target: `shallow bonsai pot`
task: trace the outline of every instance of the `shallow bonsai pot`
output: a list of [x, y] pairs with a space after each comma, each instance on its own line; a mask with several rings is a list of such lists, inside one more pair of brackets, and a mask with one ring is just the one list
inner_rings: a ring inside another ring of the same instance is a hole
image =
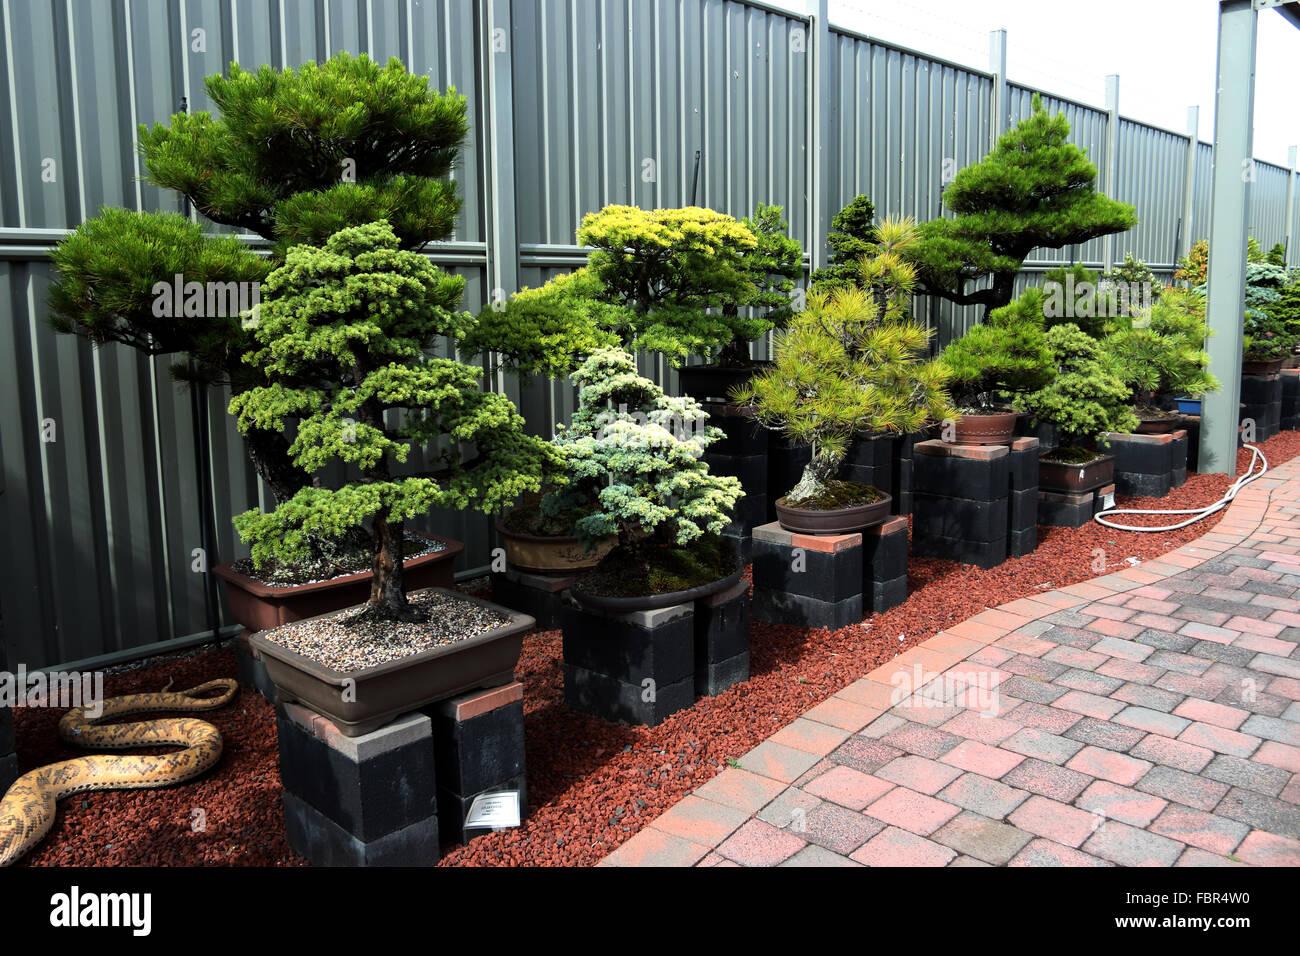
[[1285, 356], [1274, 359], [1242, 359], [1242, 373], [1250, 375], [1267, 375], [1279, 372], [1287, 360]]
[[1013, 411], [1002, 413], [980, 414], [964, 414], [956, 421], [954, 444], [993, 445], [1010, 444], [1014, 439], [1018, 413]]
[[1179, 419], [1175, 416], [1151, 416], [1149, 417], [1138, 413], [1139, 425], [1134, 430], [1133, 434], [1165, 434], [1173, 431], [1179, 426]]
[[[239, 624], [251, 631], [267, 630], [289, 622], [313, 617], [361, 604], [369, 598], [372, 572], [367, 570], [322, 581], [299, 585], [281, 586], [267, 584], [234, 570], [232, 562], [213, 567], [213, 572], [225, 582], [228, 602], [232, 615]], [[462, 542], [412, 531], [413, 535], [445, 543], [446, 547], [440, 551], [403, 561], [403, 579], [407, 592], [432, 587], [451, 587], [454, 583], [454, 561], [464, 548]]]
[[778, 498], [774, 504], [781, 527], [789, 531], [817, 535], [842, 534], [857, 531], [880, 524], [890, 517], [892, 496], [882, 493], [882, 500], [865, 505], [832, 510], [813, 510], [788, 506], [784, 497]]
[[693, 398], [702, 403], [730, 403], [732, 389], [745, 384], [764, 367], [761, 363], [749, 366], [735, 366], [707, 365], [687, 366], [677, 369], [682, 394]]
[[565, 575], [592, 568], [614, 547], [616, 540], [611, 538], [600, 544], [589, 554], [579, 538], [570, 536], [533, 536], [510, 531], [506, 527], [504, 517], [496, 520], [496, 527], [503, 539], [508, 568], [548, 575]]
[[1202, 399], [1178, 398], [1174, 400], [1177, 402], [1179, 413], [1186, 415], [1191, 415], [1200, 416], [1202, 407]]
[[497, 686], [511, 681], [521, 652], [523, 635], [536, 625], [533, 617], [441, 587], [430, 589], [491, 609], [512, 619], [509, 624], [452, 644], [431, 648], [418, 654], [355, 671], [343, 672], [309, 659], [268, 639], [263, 632], [251, 635], [249, 640], [266, 665], [268, 678], [276, 685], [282, 700], [296, 701], [331, 720], [345, 737], [363, 735], [418, 707], [481, 687]]
[[743, 566], [726, 577], [693, 588], [654, 595], [619, 597], [590, 594], [575, 586], [571, 591], [573, 598], [586, 608], [623, 613], [642, 610], [649, 610], [688, 603], [726, 589], [737, 583], [743, 575]]
[[1113, 455], [1104, 455], [1093, 461], [1081, 465], [1046, 461], [1040, 458], [1038, 488], [1043, 490], [1067, 493], [1086, 492], [1113, 482], [1115, 460]]

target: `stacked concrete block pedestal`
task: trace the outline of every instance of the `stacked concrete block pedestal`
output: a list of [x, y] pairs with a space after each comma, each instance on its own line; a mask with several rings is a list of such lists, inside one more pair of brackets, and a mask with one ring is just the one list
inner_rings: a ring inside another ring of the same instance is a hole
[[[1008, 559], [1011, 522], [1012, 461], [1011, 449], [1006, 445], [986, 446], [951, 444], [936, 439], [915, 443], [913, 462], [914, 491], [912, 553], [919, 557], [944, 558], [991, 569]], [[1023, 506], [1018, 513], [1021, 544], [1027, 543], [1027, 518]], [[1036, 456], [1036, 439], [1020, 439], [1034, 444]], [[1017, 467], [1027, 467], [1019, 457]], [[1034, 494], [1036, 500], [1036, 457]]]
[[750, 553], [750, 533], [753, 527], [766, 521], [769, 508], [769, 433], [757, 423], [748, 409], [728, 404], [706, 404], [710, 425], [720, 428], [725, 435], [706, 450], [704, 460], [712, 474], [738, 477], [745, 494], [737, 503], [731, 523], [722, 535], [733, 542], [743, 561], [748, 562]]
[[1114, 483], [1119, 494], [1146, 497], [1160, 497], [1185, 483], [1188, 469], [1188, 432], [1183, 428], [1170, 433], [1152, 435], [1108, 433], [1099, 441], [1099, 449], [1115, 456]]
[[493, 601], [510, 609], [524, 613], [534, 618], [539, 631], [550, 630], [559, 625], [562, 596], [574, 583], [574, 575], [548, 575], [512, 570], [492, 574]]
[[1280, 374], [1282, 386], [1281, 404], [1279, 415], [1279, 425], [1281, 430], [1295, 430], [1300, 429], [1300, 369], [1284, 369]]
[[1255, 421], [1255, 442], [1263, 442], [1277, 434], [1281, 426], [1285, 386], [1282, 374], [1275, 373], [1270, 375], [1241, 375], [1241, 420], [1243, 424], [1250, 420]]

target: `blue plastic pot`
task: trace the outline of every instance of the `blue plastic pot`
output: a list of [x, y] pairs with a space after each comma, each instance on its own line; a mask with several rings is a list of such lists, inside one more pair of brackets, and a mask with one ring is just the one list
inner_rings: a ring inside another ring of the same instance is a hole
[[1176, 398], [1179, 413], [1189, 415], [1200, 415], [1202, 410], [1202, 401], [1199, 399], [1183, 398]]

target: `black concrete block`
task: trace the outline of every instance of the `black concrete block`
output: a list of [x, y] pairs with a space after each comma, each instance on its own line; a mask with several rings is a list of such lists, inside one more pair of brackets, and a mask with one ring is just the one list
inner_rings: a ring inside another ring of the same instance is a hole
[[1008, 456], [1009, 486], [1012, 492], [1021, 491], [1036, 490], [1038, 486], [1039, 462], [1039, 446], [1035, 446], [1019, 450], [1012, 449]]
[[17, 758], [15, 753], [0, 755], [0, 797], [4, 794], [19, 776]]
[[900, 527], [888, 533], [878, 533], [872, 528], [863, 533], [863, 574], [867, 580], [883, 581], [907, 575], [908, 545], [907, 525], [900, 522]]
[[1023, 532], [1035, 529], [1038, 523], [1039, 499], [1037, 486], [1023, 490], [1010, 492], [1008, 499], [1008, 532]]
[[938, 495], [952, 495], [958, 488], [963, 499], [989, 501], [1006, 499], [1009, 479], [1009, 454], [989, 460], [961, 458], [917, 453], [912, 458], [913, 514], [920, 510], [918, 498], [921, 494]]
[[768, 511], [765, 521], [775, 520], [775, 510], [773, 504], [776, 498], [783, 497], [800, 479], [805, 467], [811, 459], [811, 449], [807, 446], [789, 444], [774, 435], [768, 450], [768, 477], [767, 481], [768, 497], [767, 507]]
[[288, 706], [300, 715], [309, 714], [304, 708], [281, 704], [277, 709], [281, 780], [283, 787], [363, 843], [425, 821], [436, 812], [436, 775], [431, 723], [428, 717], [419, 713], [407, 715], [369, 734], [350, 738], [334, 733], [323, 739], [288, 714]]
[[1278, 374], [1271, 375], [1241, 375], [1240, 401], [1247, 405], [1281, 405], [1285, 389], [1282, 375]]
[[561, 624], [563, 631], [563, 656], [566, 663], [637, 686], [649, 678], [662, 688], [690, 678], [694, 667], [694, 634], [693, 607], [689, 605], [625, 615], [610, 615], [584, 610], [565, 604], [561, 610]]
[[863, 594], [859, 593], [835, 602], [829, 602], [784, 591], [756, 587], [753, 594], [752, 615], [756, 620], [807, 627], [825, 627], [833, 630], [861, 622], [864, 616]]
[[885, 435], [860, 439], [850, 445], [845, 455], [844, 464], [867, 467], [890, 467], [894, 456], [894, 435]]
[[833, 604], [861, 592], [864, 569], [862, 545], [830, 553], [802, 547], [797, 555], [791, 547], [760, 539], [753, 541], [752, 571], [755, 588], [787, 592]]
[[722, 532], [720, 536], [731, 545], [743, 565], [748, 565], [752, 559], [752, 539], [749, 531], [737, 526], [732, 526]]
[[1147, 497], [1160, 497], [1168, 493], [1173, 486], [1172, 468], [1162, 474], [1155, 475], [1123, 472], [1116, 471], [1114, 483], [1119, 493], [1126, 496]]
[[279, 702], [278, 689], [269, 677], [264, 661], [254, 655], [244, 633], [235, 639], [237, 679], [240, 684], [255, 691], [274, 705]]
[[1095, 511], [1096, 494], [1065, 494], [1041, 493], [1038, 505], [1038, 522], [1044, 526], [1076, 528], [1090, 523]]
[[696, 670], [695, 679], [695, 693], [697, 697], [717, 695], [737, 684], [748, 680], [750, 675], [750, 651], [747, 651], [728, 659], [704, 665]]
[[644, 683], [634, 684], [566, 662], [562, 663], [565, 703], [575, 709], [613, 722], [622, 721], [638, 725], [656, 725], [672, 713], [692, 706], [695, 698], [695, 678], [693, 672], [684, 679], [671, 684], [660, 684], [647, 677]]
[[727, 529], [734, 534], [748, 533], [754, 527], [768, 522], [767, 515], [770, 509], [767, 495], [759, 493], [751, 493], [746, 491], [745, 495], [737, 501], [732, 513], [732, 520]]
[[[771, 432], [761, 427], [753, 418], [737, 415], [716, 414], [710, 413], [709, 424], [722, 429], [723, 437], [709, 446], [709, 453], [724, 456], [766, 456]], [[717, 406], [705, 406], [707, 410]]]
[[522, 699], [462, 720], [455, 719], [452, 708], [433, 705], [425, 710], [433, 721], [436, 776], [439, 788], [461, 795], [473, 795], [525, 773], [525, 752]]
[[695, 632], [695, 671], [698, 679], [701, 668], [748, 653], [750, 646], [750, 606], [749, 583], [743, 580], [734, 587], [725, 592], [696, 601], [694, 618]]
[[973, 500], [918, 493], [914, 497], [913, 532], [921, 536], [963, 539], [976, 542], [989, 542], [1006, 537], [1008, 525], [1008, 503], [1005, 495], [996, 501]]
[[974, 541], [937, 535], [917, 534], [914, 528], [912, 543], [912, 555], [919, 557], [940, 558], [974, 565], [986, 569], [998, 566], [1005, 561], [1008, 555], [1008, 541], [1006, 535], [992, 541]]
[[1181, 487], [1186, 483], [1187, 475], [1187, 469], [1185, 464], [1181, 464], [1171, 469], [1171, 480], [1172, 488], [1177, 488]]
[[519, 572], [505, 572], [492, 575], [493, 601], [507, 608], [527, 614], [535, 619], [538, 630], [548, 630], [558, 626], [563, 592], [573, 578], [551, 578]]
[[891, 506], [891, 513], [895, 515], [908, 515], [912, 513], [913, 503], [913, 463], [910, 457], [897, 461], [897, 470], [895, 486]]
[[1199, 416], [1183, 416], [1181, 427], [1187, 431], [1186, 466], [1190, 472], [1196, 472], [1199, 459], [1199, 443], [1200, 421]]
[[762, 496], [767, 494], [767, 458], [765, 454], [740, 456], [717, 454], [711, 449], [702, 457], [712, 474], [735, 477], [739, 479], [746, 496]]
[[1281, 404], [1279, 413], [1280, 427], [1289, 430], [1294, 430], [1300, 420], [1300, 375], [1284, 373], [1279, 376], [1283, 385]]
[[286, 835], [290, 846], [317, 866], [391, 867], [434, 866], [440, 858], [438, 818], [433, 815], [371, 840], [364, 840], [349, 832], [292, 792], [286, 791], [283, 796]]
[[904, 603], [907, 599], [907, 575], [885, 580], [872, 581], [869, 591], [863, 594], [869, 599], [869, 606], [868, 610], [872, 613], [881, 613]]
[[1019, 531], [1012, 531], [1008, 533], [1008, 557], [1022, 557], [1032, 553], [1036, 550], [1038, 543], [1038, 534], [1036, 526]]
[[1098, 442], [1098, 449], [1115, 456], [1115, 471], [1117, 476], [1121, 473], [1148, 475], [1167, 475], [1173, 464], [1172, 454], [1173, 442], [1130, 441], [1122, 439], [1104, 440]]
[[440, 836], [443, 844], [465, 843], [477, 836], [490, 832], [490, 828], [477, 827], [467, 830], [464, 825], [475, 799], [482, 794], [514, 790], [518, 792], [521, 822], [528, 814], [526, 777], [522, 774], [468, 794], [461, 794], [440, 788], [438, 796], [439, 813], [438, 818]]

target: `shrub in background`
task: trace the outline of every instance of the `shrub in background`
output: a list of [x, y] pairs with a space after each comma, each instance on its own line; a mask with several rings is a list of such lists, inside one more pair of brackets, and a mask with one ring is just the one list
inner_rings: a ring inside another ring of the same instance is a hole
[[1157, 395], [1196, 396], [1219, 390], [1219, 381], [1208, 372], [1209, 358], [1202, 345], [1210, 333], [1205, 318], [1204, 298], [1186, 290], [1172, 289], [1130, 328], [1118, 331], [1107, 340], [1106, 347], [1114, 358], [1121, 378], [1130, 389], [1133, 406], [1139, 410], [1154, 410], [1153, 398]]
[[830, 292], [839, 287], [856, 284], [859, 261], [873, 251], [875, 235], [874, 217], [875, 213], [873, 204], [865, 194], [859, 194], [833, 217], [827, 239], [829, 250], [828, 265], [813, 272], [810, 278], [814, 291]]

